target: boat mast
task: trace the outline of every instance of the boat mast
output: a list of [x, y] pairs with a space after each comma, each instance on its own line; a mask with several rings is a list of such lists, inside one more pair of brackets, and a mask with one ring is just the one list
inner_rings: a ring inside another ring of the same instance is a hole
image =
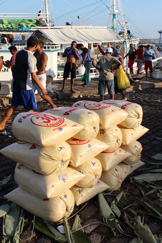
[[45, 13], [47, 26], [49, 27], [49, 18], [48, 5], [47, 1], [49, 0], [44, 0], [45, 4]]
[[117, 31], [116, 18], [116, 0], [112, 0], [112, 7], [113, 11], [112, 22], [112, 29], [116, 31]]

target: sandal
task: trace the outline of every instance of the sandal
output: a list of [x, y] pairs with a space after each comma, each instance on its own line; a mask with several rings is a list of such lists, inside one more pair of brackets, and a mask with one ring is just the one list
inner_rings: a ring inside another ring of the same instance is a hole
[[2, 130], [1, 132], [0, 130], [0, 135], [8, 136], [9, 134], [6, 130]]

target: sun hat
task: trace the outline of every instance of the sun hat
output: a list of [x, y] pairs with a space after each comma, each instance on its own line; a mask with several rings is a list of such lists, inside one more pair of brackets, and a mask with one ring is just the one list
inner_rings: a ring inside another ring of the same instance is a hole
[[106, 53], [113, 53], [113, 49], [109, 47], [107, 48], [106, 49]]

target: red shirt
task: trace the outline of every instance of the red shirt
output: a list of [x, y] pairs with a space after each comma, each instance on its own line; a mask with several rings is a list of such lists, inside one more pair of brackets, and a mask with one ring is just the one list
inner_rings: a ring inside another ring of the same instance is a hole
[[137, 59], [143, 59], [143, 55], [145, 51], [144, 50], [140, 48], [140, 49], [137, 50]]

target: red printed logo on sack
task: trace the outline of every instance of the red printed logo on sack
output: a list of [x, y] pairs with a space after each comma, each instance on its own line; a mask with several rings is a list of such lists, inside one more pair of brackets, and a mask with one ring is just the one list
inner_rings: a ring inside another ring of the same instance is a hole
[[87, 101], [87, 102], [84, 103], [84, 107], [89, 110], [99, 110], [107, 108], [110, 108], [111, 106], [112, 105], [100, 103]]
[[122, 108], [120, 109], [124, 109], [129, 105], [133, 104], [129, 102], [130, 103], [127, 103], [120, 107]]
[[36, 146], [34, 144], [29, 148], [32, 149], [36, 149]]
[[55, 116], [43, 113], [38, 112], [36, 113], [30, 113], [22, 117], [22, 119], [26, 119], [26, 118], [30, 117], [31, 123], [32, 123], [37, 126], [46, 127], [58, 127], [64, 123], [64, 118], [62, 117], [55, 117]]
[[70, 142], [67, 143], [70, 145], [82, 145], [86, 144], [90, 142], [90, 140], [81, 140], [75, 139], [71, 139]]

